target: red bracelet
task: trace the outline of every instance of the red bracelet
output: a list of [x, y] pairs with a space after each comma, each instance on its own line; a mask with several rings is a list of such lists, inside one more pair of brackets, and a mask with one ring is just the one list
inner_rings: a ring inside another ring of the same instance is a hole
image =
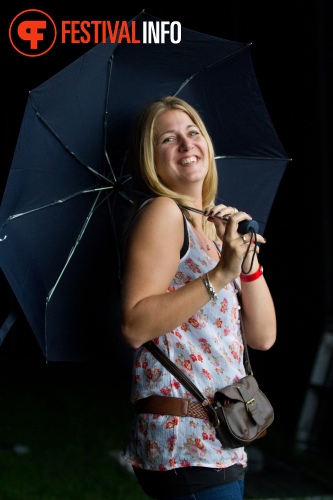
[[259, 267], [257, 271], [249, 275], [248, 275], [241, 273], [240, 276], [241, 281], [246, 282], [251, 282], [256, 280], [261, 276], [263, 275], [263, 268], [260, 264]]

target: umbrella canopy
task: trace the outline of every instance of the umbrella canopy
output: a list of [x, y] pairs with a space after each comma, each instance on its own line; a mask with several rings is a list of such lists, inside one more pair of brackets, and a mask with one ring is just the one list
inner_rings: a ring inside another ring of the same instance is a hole
[[[248, 212], [257, 220], [263, 233], [276, 192], [288, 161], [287, 155], [276, 133], [261, 95], [251, 60], [249, 45], [219, 38], [182, 28], [180, 43], [176, 44], [166, 37], [165, 43], [101, 43], [41, 85], [30, 91], [1, 207], [0, 220], [1, 267], [48, 361], [87, 361], [99, 356], [108, 347], [116, 345], [112, 339], [118, 337], [119, 291], [119, 232], [131, 207], [131, 182], [126, 163], [128, 132], [134, 116], [150, 100], [167, 95], [177, 95], [192, 104], [201, 115], [214, 142], [220, 181], [218, 201]], [[148, 22], [159, 24], [162, 20], [142, 12], [127, 24], [136, 23], [136, 38], [141, 41]]]

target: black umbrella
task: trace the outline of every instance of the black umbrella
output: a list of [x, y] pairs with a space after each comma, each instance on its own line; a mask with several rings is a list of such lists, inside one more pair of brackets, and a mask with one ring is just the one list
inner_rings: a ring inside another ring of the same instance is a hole
[[[131, 205], [131, 184], [126, 165], [127, 134], [134, 115], [151, 99], [169, 95], [177, 95], [192, 104], [201, 114], [212, 137], [216, 152], [220, 179], [219, 201], [247, 211], [259, 224], [262, 234], [288, 159], [275, 131], [260, 92], [252, 65], [249, 45], [219, 38], [182, 28], [180, 44], [167, 37], [164, 43], [101, 43], [41, 85], [30, 92], [1, 207], [0, 231], [1, 267], [48, 361], [85, 361], [99, 356], [106, 346], [114, 345], [110, 339], [118, 337], [119, 271], [119, 231]], [[143, 31], [148, 25], [157, 27], [161, 20], [142, 12], [128, 24], [136, 23], [136, 39], [143, 41]]]

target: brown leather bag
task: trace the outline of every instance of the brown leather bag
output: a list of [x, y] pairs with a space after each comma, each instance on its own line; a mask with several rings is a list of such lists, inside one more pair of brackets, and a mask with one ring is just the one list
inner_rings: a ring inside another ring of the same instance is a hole
[[226, 448], [234, 448], [248, 445], [257, 439], [263, 437], [266, 433], [267, 428], [271, 425], [274, 419], [274, 410], [269, 400], [259, 388], [257, 381], [253, 375], [248, 375], [239, 381], [220, 390], [215, 393], [214, 406], [219, 422], [215, 428], [217, 436]]

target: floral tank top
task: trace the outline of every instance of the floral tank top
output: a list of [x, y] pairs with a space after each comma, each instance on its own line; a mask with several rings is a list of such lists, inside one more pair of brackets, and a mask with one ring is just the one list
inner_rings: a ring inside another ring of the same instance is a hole
[[[154, 339], [157, 345], [192, 381], [208, 399], [213, 399], [215, 391], [238, 380], [245, 375], [243, 360], [243, 343], [240, 328], [239, 307], [234, 284], [230, 283], [219, 292], [217, 301], [211, 300], [184, 323], [166, 334]], [[129, 440], [123, 455], [126, 460], [136, 467], [158, 471], [168, 470], [180, 467], [197, 466], [211, 467], [217, 469], [239, 464], [246, 467], [247, 457], [244, 448], [224, 449], [216, 437], [214, 428], [209, 421], [198, 418], [151, 414], [134, 414]], [[174, 376], [160, 364], [144, 346], [136, 350], [133, 369], [132, 402], [152, 395], [187, 398], [196, 401]], [[166, 292], [172, 293], [216, 266], [216, 262], [209, 257], [203, 249], [190, 224], [186, 221], [189, 239], [189, 248], [181, 259], [176, 273]]]

